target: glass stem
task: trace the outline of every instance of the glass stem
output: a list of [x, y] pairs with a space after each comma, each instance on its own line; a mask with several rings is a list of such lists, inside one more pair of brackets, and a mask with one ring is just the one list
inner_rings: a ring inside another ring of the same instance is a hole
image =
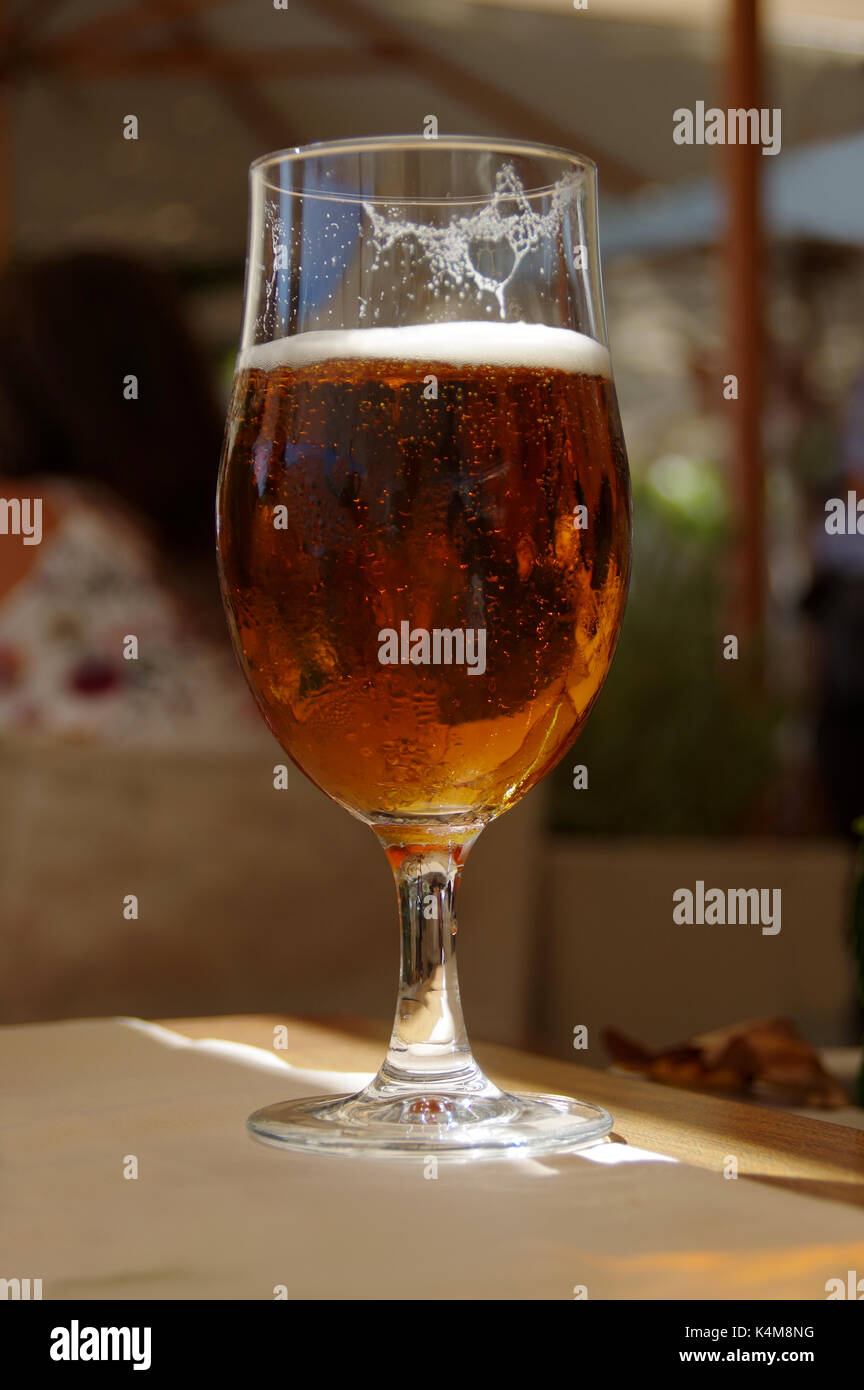
[[401, 923], [401, 956], [399, 989], [392, 1035], [385, 1060], [372, 1086], [381, 1095], [420, 1090], [433, 1096], [436, 1091], [491, 1094], [495, 1091], [473, 1059], [462, 1014], [455, 953], [457, 928], [455, 914], [456, 893], [472, 838], [467, 844], [428, 846], [383, 844], [396, 881]]

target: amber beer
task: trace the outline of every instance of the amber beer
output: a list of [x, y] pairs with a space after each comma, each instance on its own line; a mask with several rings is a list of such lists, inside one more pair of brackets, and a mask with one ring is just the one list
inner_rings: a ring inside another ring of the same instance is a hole
[[[569, 330], [532, 325], [487, 323], [306, 333], [242, 353], [230, 411], [219, 501], [223, 588], [248, 680], [277, 739], [301, 769], [330, 795], [368, 820], [433, 815], [485, 818], [513, 803], [554, 765], [582, 727], [609, 668], [625, 599], [630, 555], [630, 512], [626, 461], [607, 353], [600, 344]], [[435, 632], [483, 634], [484, 669], [454, 660], [411, 660], [411, 640]], [[381, 660], [387, 631], [409, 638], [400, 659]]]

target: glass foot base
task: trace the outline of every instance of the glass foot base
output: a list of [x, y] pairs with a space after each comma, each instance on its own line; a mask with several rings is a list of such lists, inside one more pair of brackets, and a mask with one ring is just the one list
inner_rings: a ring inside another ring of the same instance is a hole
[[578, 1149], [601, 1139], [612, 1129], [613, 1119], [606, 1109], [557, 1095], [514, 1095], [498, 1092], [495, 1096], [454, 1094], [433, 1091], [384, 1099], [370, 1099], [366, 1094], [310, 1097], [268, 1106], [251, 1115], [247, 1123], [252, 1137], [275, 1147], [322, 1153], [435, 1156], [446, 1155], [473, 1158], [547, 1154]]

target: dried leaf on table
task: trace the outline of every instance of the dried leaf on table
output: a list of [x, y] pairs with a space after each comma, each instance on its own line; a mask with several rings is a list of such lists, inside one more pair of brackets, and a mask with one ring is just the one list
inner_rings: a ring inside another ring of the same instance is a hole
[[681, 1044], [654, 1050], [610, 1028], [604, 1030], [603, 1041], [615, 1066], [669, 1085], [730, 1093], [757, 1093], [807, 1106], [835, 1108], [849, 1104], [845, 1090], [827, 1073], [814, 1049], [802, 1038], [787, 1019], [748, 1020], [692, 1037]]

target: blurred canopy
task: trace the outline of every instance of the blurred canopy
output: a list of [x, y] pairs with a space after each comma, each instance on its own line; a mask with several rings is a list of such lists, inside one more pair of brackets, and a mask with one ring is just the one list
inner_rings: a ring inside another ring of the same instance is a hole
[[[186, 263], [236, 265], [243, 241], [246, 210], [245, 167], [265, 150], [346, 136], [420, 131], [427, 113], [436, 114], [440, 131], [516, 136], [579, 148], [600, 164], [602, 200], [655, 183], [672, 184], [716, 171], [715, 149], [672, 143], [672, 111], [700, 99], [723, 104], [730, 0], [605, 0], [578, 11], [569, 0], [498, 0], [495, 4], [412, 0], [284, 0], [284, 7], [244, 0], [172, 0], [171, 5], [101, 0], [10, 0], [5, 7], [8, 40], [0, 69], [0, 138], [5, 110], [9, 138], [0, 140], [0, 201], [11, 191], [11, 248], [35, 252], [111, 240]], [[864, 43], [864, 11], [859, 0], [775, 0], [761, 7], [768, 50], [767, 97], [783, 109], [783, 151], [847, 134], [861, 127], [860, 66]], [[124, 140], [121, 123], [128, 112], [139, 121], [138, 140]]]

